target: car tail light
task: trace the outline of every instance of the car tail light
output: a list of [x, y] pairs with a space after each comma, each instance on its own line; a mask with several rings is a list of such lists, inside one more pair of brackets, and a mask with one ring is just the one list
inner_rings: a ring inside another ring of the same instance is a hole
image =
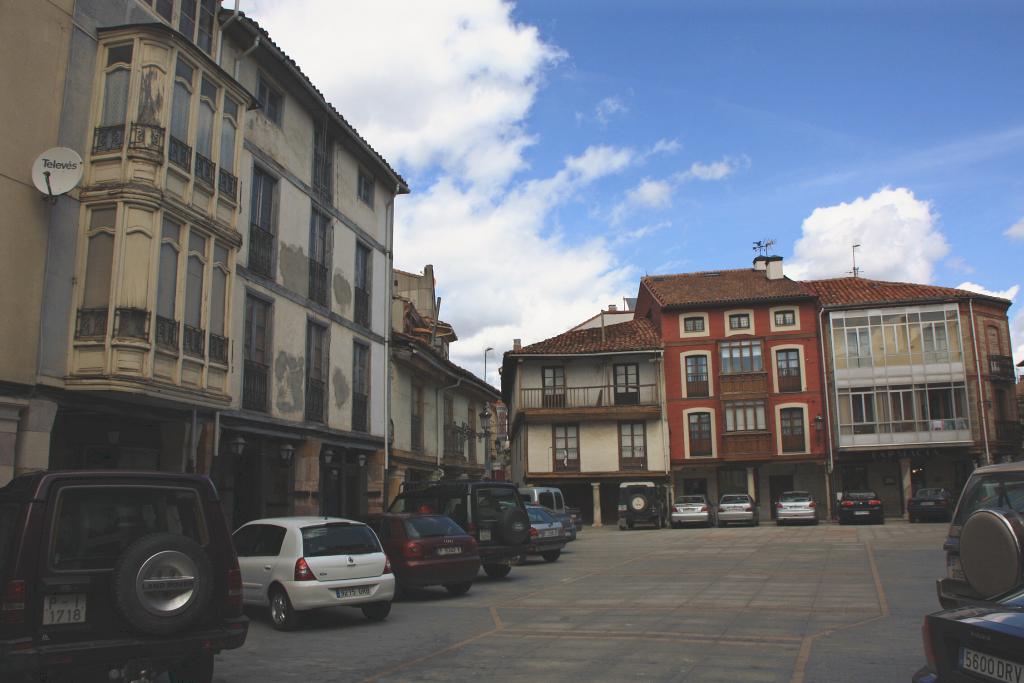
[[703, 505], [700, 509], [700, 512], [708, 512], [709, 510], [708, 506], [707, 505]]
[[300, 557], [296, 562], [294, 572], [294, 581], [306, 581], [315, 580], [315, 577], [304, 557]]
[[842, 501], [841, 506], [845, 508], [849, 508], [854, 506], [856, 504], [852, 501], [848, 500], [844, 501]]
[[478, 532], [478, 525], [474, 522], [470, 522], [467, 526], [467, 530], [469, 534], [474, 535]]
[[752, 511], [752, 507], [749, 505], [748, 505], [743, 508], [744, 511]]
[[227, 578], [227, 598], [226, 603], [230, 612], [234, 614], [241, 614], [243, 607], [243, 602], [242, 579], [240, 569], [236, 558], [232, 567], [228, 569]]
[[27, 585], [25, 580], [11, 580], [6, 584], [3, 595], [2, 604], [0, 604], [0, 621], [7, 624], [17, 624], [24, 623], [25, 619], [25, 608], [27, 592]]
[[883, 503], [879, 500], [877, 499], [873, 499], [868, 501], [868, 504], [872, 506], [878, 506], [882, 504]]
[[539, 533], [537, 529], [531, 526], [530, 529], [529, 534], [531, 538], [539, 537]]
[[921, 629], [922, 633], [923, 647], [928, 665], [933, 671], [937, 672], [937, 659], [934, 650], [931, 634], [931, 628], [929, 619], [925, 617]]
[[781, 502], [777, 502], [775, 506], [777, 510], [778, 509], [783, 509], [784, 506], [783, 505]]
[[808, 503], [808, 507], [811, 509], [815, 509], [816, 507], [816, 503], [815, 501], [811, 501]]
[[410, 541], [403, 545], [403, 556], [409, 559], [415, 559], [423, 557], [424, 553], [423, 545], [416, 541]]
[[392, 568], [390, 562], [390, 561], [387, 557], [385, 560], [385, 565], [383, 570], [383, 574], [391, 574], [392, 572]]

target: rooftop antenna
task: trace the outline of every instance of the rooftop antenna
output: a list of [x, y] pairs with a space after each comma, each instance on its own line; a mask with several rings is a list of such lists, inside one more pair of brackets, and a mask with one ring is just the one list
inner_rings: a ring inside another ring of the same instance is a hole
[[860, 270], [856, 264], [856, 250], [862, 245], [858, 244], [853, 244], [851, 249], [852, 253], [852, 270], [851, 272], [853, 277], [859, 277]]
[[774, 239], [766, 238], [765, 240], [761, 240], [753, 242], [753, 250], [761, 256], [768, 256], [769, 252], [776, 242]]

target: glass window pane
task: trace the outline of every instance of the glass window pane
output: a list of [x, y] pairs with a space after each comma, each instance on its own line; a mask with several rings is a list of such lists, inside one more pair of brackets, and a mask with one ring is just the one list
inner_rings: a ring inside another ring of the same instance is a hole
[[221, 168], [230, 173], [234, 174], [234, 161], [236, 132], [235, 125], [231, 119], [224, 118], [222, 123], [220, 155], [219, 161]]
[[114, 237], [108, 233], [98, 233], [89, 238], [83, 301], [83, 308], [106, 308], [109, 304], [110, 286]]
[[211, 292], [210, 331], [214, 334], [224, 337], [225, 321], [225, 300], [227, 273], [219, 268], [214, 268], [212, 272]]
[[130, 74], [129, 69], [116, 69], [106, 75], [104, 93], [103, 109], [101, 119], [101, 126], [124, 125], [126, 117]]
[[204, 264], [197, 256], [191, 255], [188, 259], [185, 308], [185, 323], [196, 328], [201, 328], [202, 304], [202, 293], [204, 281]]
[[178, 251], [171, 244], [163, 243], [160, 249], [160, 259], [157, 304], [157, 315], [170, 319], [175, 319], [175, 313], [178, 258]]
[[191, 92], [185, 84], [176, 80], [174, 86], [171, 114], [171, 120], [170, 131], [171, 135], [183, 142], [188, 142], [190, 104]]

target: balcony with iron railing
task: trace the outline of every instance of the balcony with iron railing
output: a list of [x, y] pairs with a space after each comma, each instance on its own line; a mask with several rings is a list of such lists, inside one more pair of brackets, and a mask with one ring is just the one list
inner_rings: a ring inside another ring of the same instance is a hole
[[102, 308], [82, 308], [78, 310], [76, 318], [75, 334], [75, 338], [80, 340], [87, 339], [103, 339], [107, 333], [108, 309], [104, 307]]
[[222, 198], [227, 198], [233, 202], [237, 200], [238, 181], [237, 177], [223, 168], [218, 170], [218, 187], [219, 193]]
[[274, 234], [254, 223], [250, 224], [248, 258], [247, 264], [250, 271], [268, 278], [273, 279], [273, 268]]
[[686, 375], [686, 390], [688, 398], [708, 397], [710, 394], [709, 377], [707, 373], [691, 373]]
[[214, 185], [214, 180], [216, 173], [216, 164], [206, 156], [196, 151], [194, 155], [195, 159], [195, 176], [196, 180], [202, 182], [212, 188]]
[[352, 397], [352, 430], [360, 432], [369, 432], [369, 396], [364, 393], [353, 392]]
[[365, 327], [370, 327], [370, 292], [363, 288], [359, 287], [354, 287], [354, 322]]
[[186, 355], [202, 359], [205, 355], [205, 330], [184, 324], [183, 346], [183, 350]]
[[311, 300], [324, 306], [328, 306], [328, 269], [326, 265], [314, 259], [308, 259], [309, 267], [309, 290], [308, 295]]
[[540, 388], [521, 388], [519, 394], [519, 408], [524, 410], [535, 409], [601, 409], [621, 407], [652, 406], [660, 406], [660, 393], [657, 383], [625, 386], [604, 385], [596, 386], [560, 386]]
[[211, 332], [209, 336], [209, 357], [211, 361], [220, 363], [227, 364], [228, 360], [228, 356], [229, 342], [227, 338]]
[[179, 340], [179, 325], [178, 321], [157, 315], [156, 318], [156, 343], [159, 348], [177, 353]]
[[802, 391], [802, 380], [801, 373], [799, 368], [777, 368], [778, 376], [778, 391], [781, 393], [794, 393]]
[[455, 457], [460, 458], [464, 457], [466, 436], [457, 424], [450, 423], [443, 426], [443, 455], [446, 457]]
[[305, 403], [305, 419], [309, 421], [318, 422], [325, 422], [325, 416], [324, 412], [325, 404], [325, 383], [321, 380], [306, 376]]
[[244, 409], [266, 412], [268, 404], [269, 390], [269, 370], [268, 366], [253, 360], [245, 359], [243, 369], [242, 405]]
[[995, 355], [989, 354], [989, 373], [992, 379], [1013, 382], [1016, 380], [1013, 358], [1009, 356]]
[[187, 173], [191, 173], [192, 163], [192, 149], [189, 145], [170, 134], [168, 142], [168, 159], [171, 164], [176, 166]]
[[148, 342], [149, 336], [150, 313], [146, 310], [120, 307], [115, 309], [114, 328], [114, 337], [121, 339], [134, 339]]

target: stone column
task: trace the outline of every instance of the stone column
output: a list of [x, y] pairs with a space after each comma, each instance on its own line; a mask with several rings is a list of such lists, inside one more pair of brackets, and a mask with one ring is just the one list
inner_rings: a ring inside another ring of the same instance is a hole
[[601, 505], [600, 482], [592, 482], [593, 502], [593, 527], [602, 527]]
[[746, 470], [747, 488], [747, 492], [750, 497], [756, 500], [755, 494], [756, 492], [756, 486], [755, 467], [747, 467]]
[[912, 497], [912, 484], [911, 461], [908, 457], [899, 459], [900, 469], [902, 492], [902, 506], [901, 513], [904, 518], [910, 518], [907, 509], [907, 504]]
[[15, 462], [17, 438], [19, 429], [21, 411], [27, 406], [28, 402], [24, 400], [12, 398], [1, 398], [0, 403], [0, 487], [5, 486], [15, 475]]
[[15, 476], [24, 473], [48, 469], [50, 456], [50, 437], [57, 410], [57, 402], [43, 399], [31, 399], [26, 410], [22, 414], [17, 441], [15, 463]]
[[293, 458], [294, 484], [293, 494], [295, 515], [320, 515], [320, 455], [322, 442], [318, 439], [309, 438], [302, 441], [297, 445]]

